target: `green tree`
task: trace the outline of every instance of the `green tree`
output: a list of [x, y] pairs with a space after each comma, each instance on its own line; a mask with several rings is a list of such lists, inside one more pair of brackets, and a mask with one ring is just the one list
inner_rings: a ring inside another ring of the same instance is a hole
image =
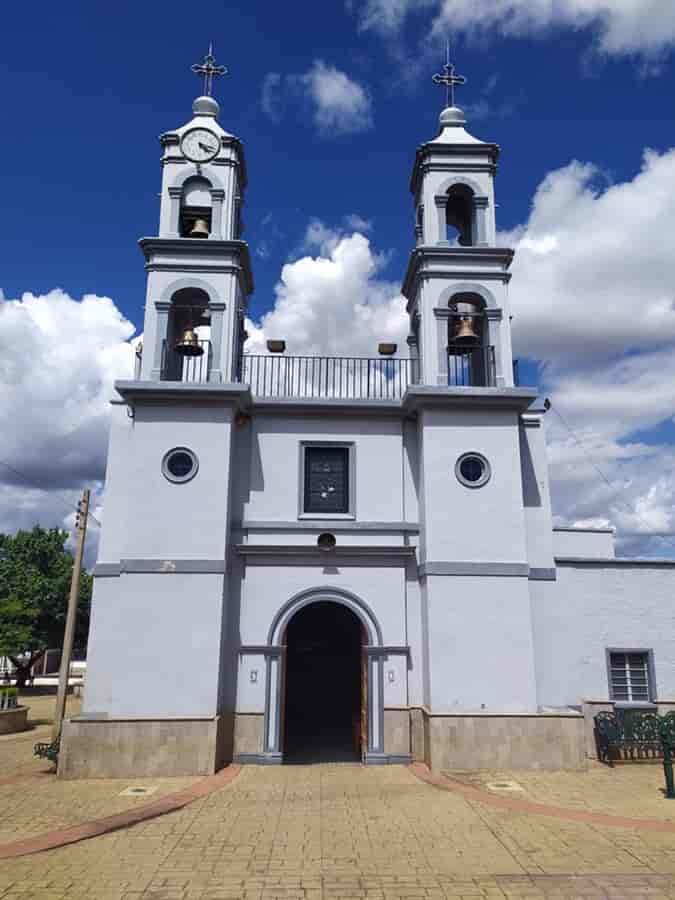
[[[69, 534], [61, 529], [46, 529], [36, 526], [30, 531], [19, 531], [14, 535], [0, 534], [0, 656], [7, 656], [16, 668], [17, 687], [24, 688], [32, 666], [43, 656], [47, 649], [62, 646], [73, 563], [73, 557], [64, 547]], [[80, 652], [85, 651], [88, 632], [92, 577], [82, 571], [80, 586], [74, 649]]]

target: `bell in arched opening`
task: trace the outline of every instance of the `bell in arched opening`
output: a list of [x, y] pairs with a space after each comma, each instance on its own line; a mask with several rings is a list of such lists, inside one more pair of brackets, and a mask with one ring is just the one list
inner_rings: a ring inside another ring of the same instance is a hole
[[196, 218], [187, 236], [193, 238], [207, 238], [209, 235], [209, 228], [207, 220], [202, 218]]
[[200, 342], [197, 334], [191, 326], [182, 333], [180, 340], [175, 345], [174, 349], [179, 355], [187, 357], [195, 357], [203, 355], [204, 349]]
[[480, 346], [482, 342], [482, 314], [480, 306], [475, 302], [463, 298], [450, 303], [451, 317], [449, 323], [449, 351], [460, 353]]

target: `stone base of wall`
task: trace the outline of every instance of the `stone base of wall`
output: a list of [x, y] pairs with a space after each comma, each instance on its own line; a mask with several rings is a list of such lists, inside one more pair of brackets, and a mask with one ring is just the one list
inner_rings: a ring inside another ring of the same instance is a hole
[[0, 735], [14, 733], [23, 731], [28, 729], [27, 715], [30, 708], [19, 706], [14, 708], [0, 711]]
[[228, 717], [217, 716], [211, 719], [121, 720], [75, 718], [64, 722], [58, 764], [58, 776], [67, 778], [88, 777], [146, 777], [200, 775], [214, 774], [224, 764], [228, 743]]
[[264, 717], [263, 713], [234, 713], [234, 734], [233, 757], [235, 761], [249, 761], [263, 753]]
[[[423, 710], [424, 760], [432, 770], [536, 769], [562, 769], [575, 770], [585, 768], [584, 717], [580, 714], [571, 712], [503, 715], [495, 714], [433, 715]], [[419, 753], [419, 739], [415, 736], [413, 744], [415, 753]], [[413, 732], [419, 731], [419, 724], [413, 718]]]

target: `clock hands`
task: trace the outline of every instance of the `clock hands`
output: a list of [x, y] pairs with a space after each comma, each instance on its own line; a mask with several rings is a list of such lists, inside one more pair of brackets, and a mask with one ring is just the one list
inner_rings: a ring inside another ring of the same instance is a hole
[[211, 153], [212, 152], [216, 151], [216, 148], [198, 141], [198, 145], [203, 151]]

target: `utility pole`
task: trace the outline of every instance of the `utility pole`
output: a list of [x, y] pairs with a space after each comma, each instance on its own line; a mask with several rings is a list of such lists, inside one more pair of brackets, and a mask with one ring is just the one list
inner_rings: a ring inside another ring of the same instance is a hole
[[86, 532], [90, 497], [90, 489], [84, 489], [82, 499], [78, 504], [78, 513], [76, 522], [77, 538], [68, 605], [59, 675], [59, 679], [52, 735], [53, 742], [59, 738], [64, 716], [76, 619], [81, 569]]

